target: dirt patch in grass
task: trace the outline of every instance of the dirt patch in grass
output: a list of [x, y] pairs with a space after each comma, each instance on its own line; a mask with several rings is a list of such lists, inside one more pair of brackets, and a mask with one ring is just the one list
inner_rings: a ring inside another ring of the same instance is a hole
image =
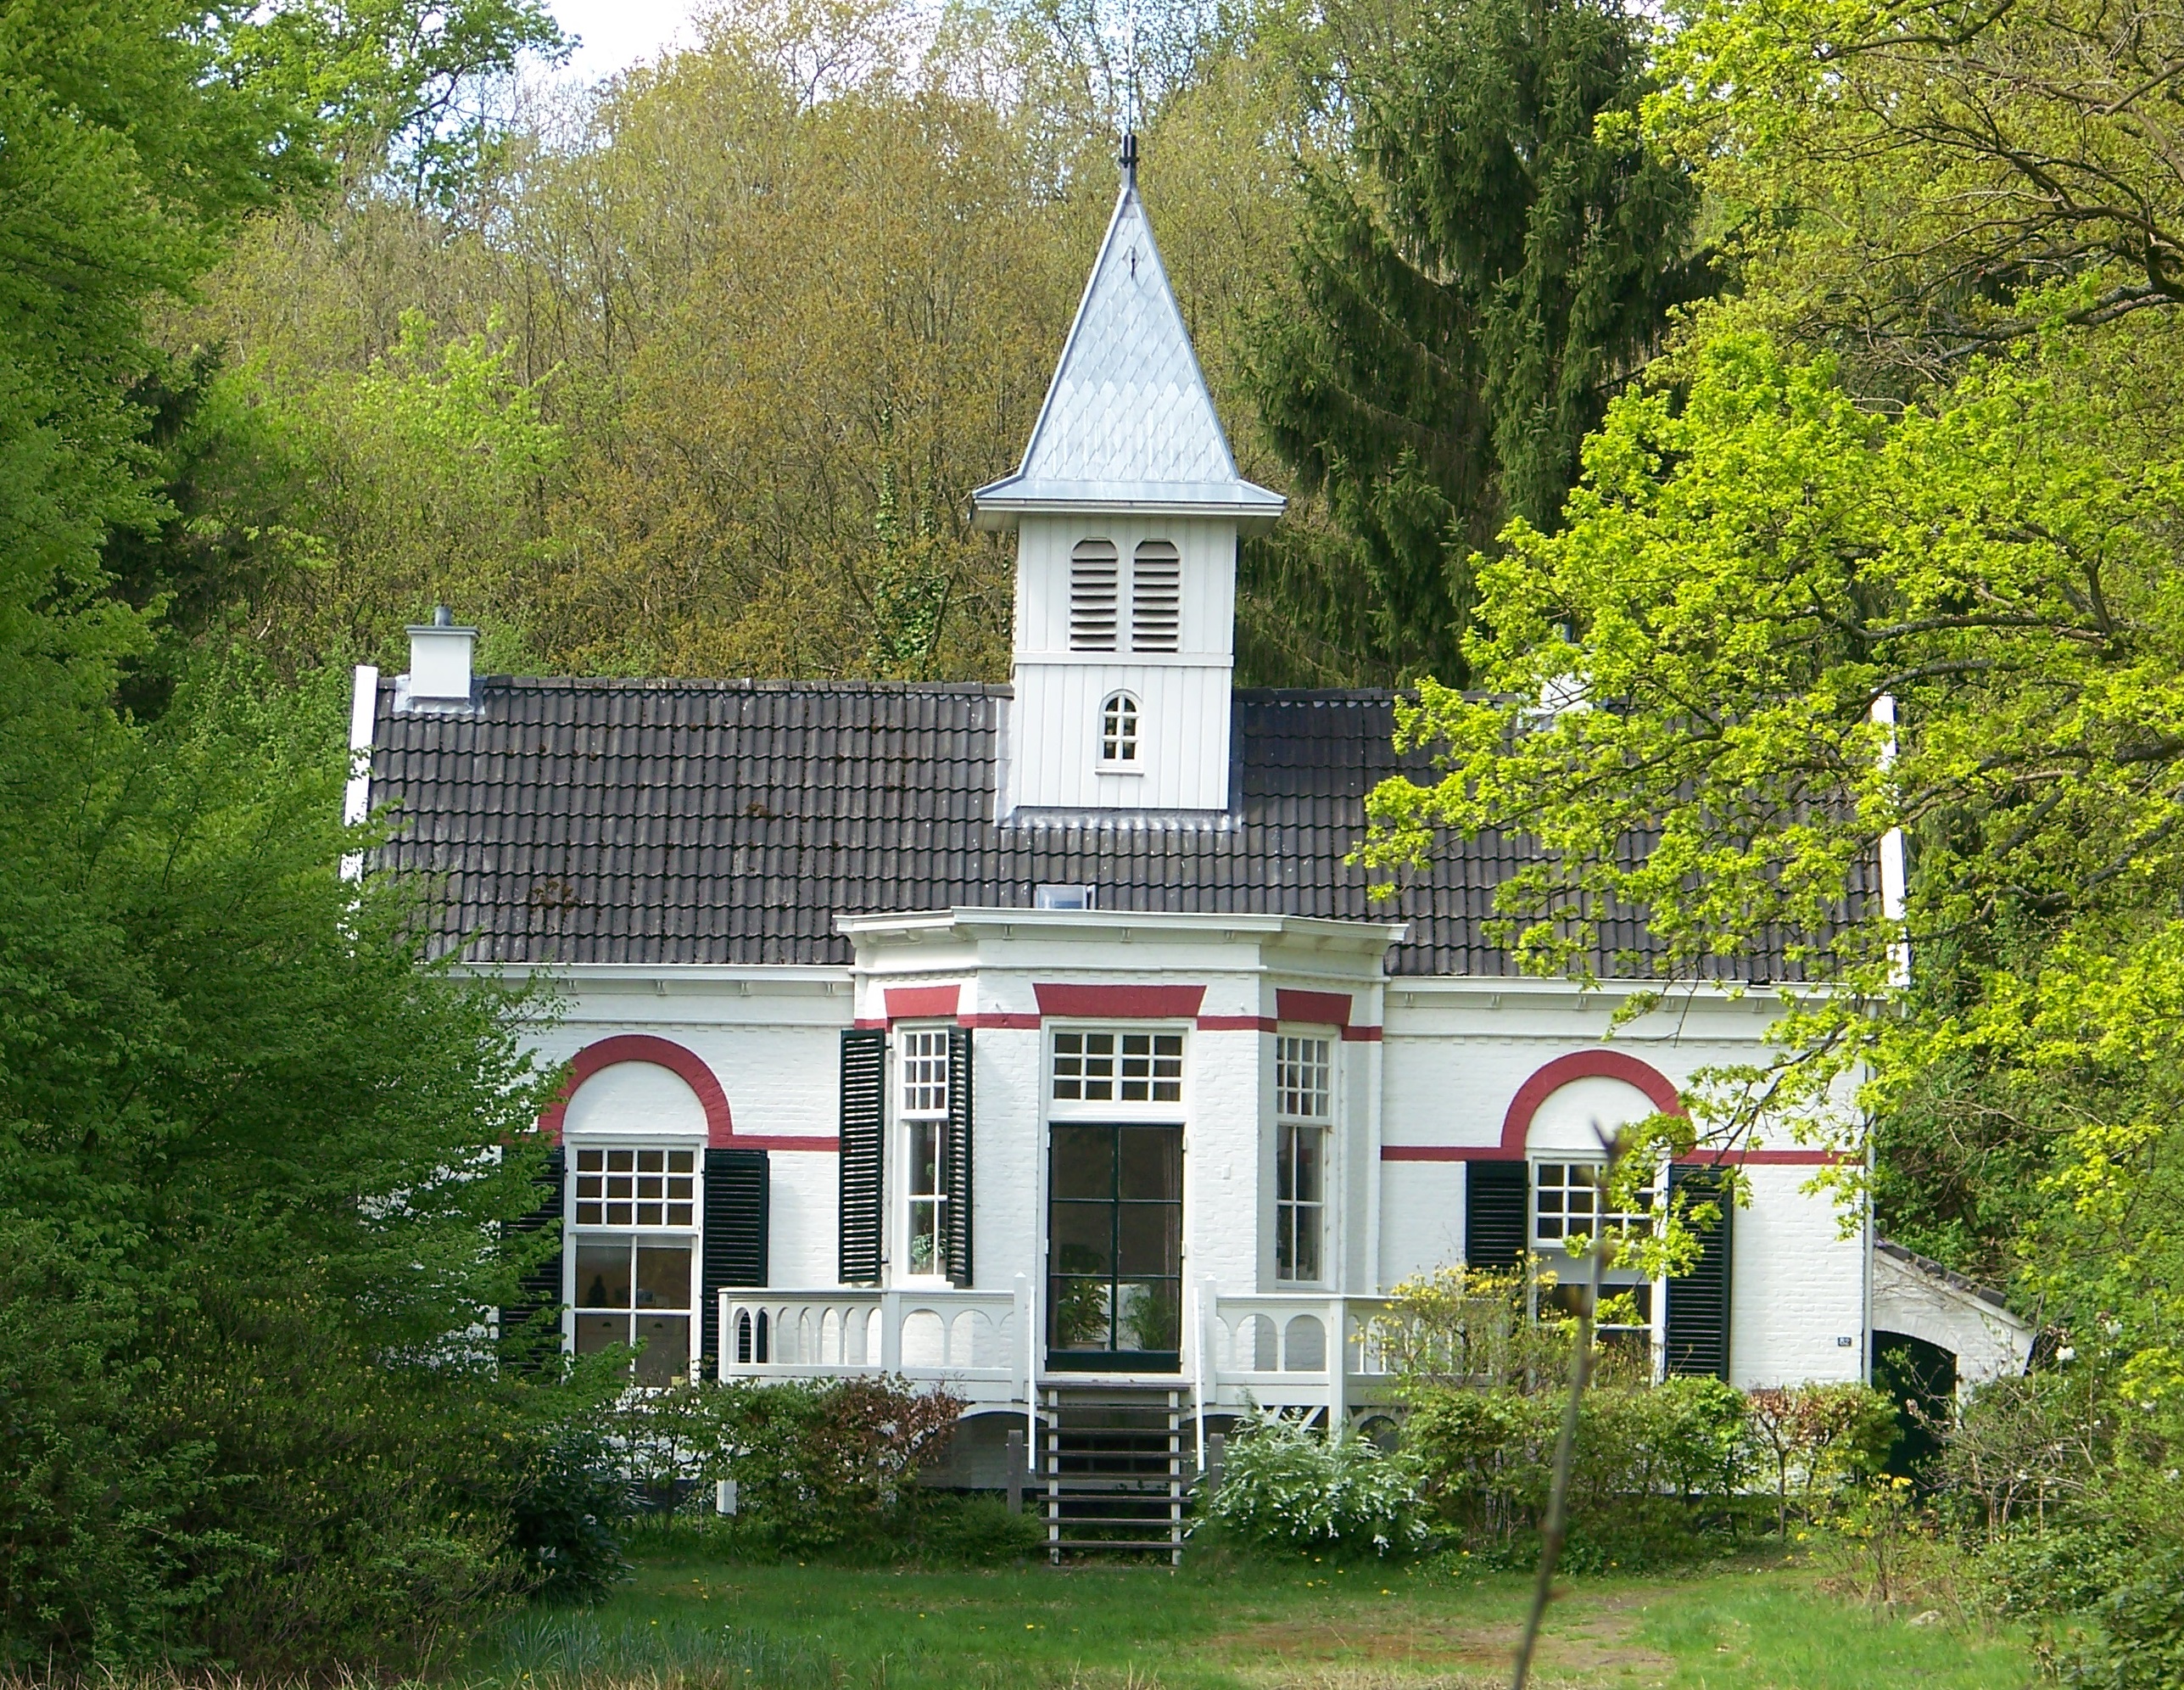
[[[1271, 1621], [1226, 1632], [1211, 1640], [1211, 1646], [1258, 1684], [1325, 1690], [1373, 1690], [1382, 1684], [1420, 1690], [1429, 1685], [1456, 1690], [1505, 1682], [1522, 1628], [1518, 1621], [1468, 1622], [1455, 1615], [1423, 1614], [1406, 1605], [1392, 1609], [1353, 1608]], [[1673, 1670], [1673, 1659], [1638, 1642], [1634, 1635], [1638, 1596], [1559, 1603], [1550, 1612], [1537, 1665], [1548, 1678]]]

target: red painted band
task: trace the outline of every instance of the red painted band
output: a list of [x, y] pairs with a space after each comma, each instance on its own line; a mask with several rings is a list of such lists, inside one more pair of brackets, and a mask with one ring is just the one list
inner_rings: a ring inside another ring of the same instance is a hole
[[1354, 999], [1347, 993], [1276, 988], [1276, 1016], [1284, 1021], [1349, 1028]]
[[697, 1099], [707, 1120], [708, 1144], [718, 1148], [736, 1141], [725, 1092], [707, 1065], [693, 1052], [669, 1040], [650, 1035], [623, 1033], [585, 1046], [570, 1060], [568, 1075], [555, 1100], [539, 1116], [539, 1128], [557, 1142], [562, 1132], [568, 1101], [583, 1083], [606, 1067], [625, 1063], [647, 1063], [667, 1069], [684, 1081]]
[[1078, 985], [1035, 982], [1034, 988], [1042, 1016], [1047, 1017], [1099, 1017], [1121, 1019], [1195, 1019], [1206, 989], [1204, 986]]
[[1400, 1145], [1382, 1144], [1380, 1158], [1384, 1161], [1449, 1162], [1492, 1161], [1515, 1160], [1497, 1146]]
[[732, 1142], [735, 1147], [790, 1152], [804, 1151], [839, 1154], [839, 1138], [835, 1136], [746, 1134], [737, 1136]]
[[962, 991], [958, 984], [885, 988], [884, 994], [888, 1022], [907, 1018], [956, 1018]]
[[1819, 1150], [1757, 1150], [1715, 1152], [1700, 1150], [1676, 1158], [1678, 1166], [1706, 1166], [1724, 1164], [1740, 1166], [1796, 1166], [1813, 1167], [1854, 1164], [1860, 1159], [1850, 1153]]
[[1377, 1026], [1366, 1027], [1345, 1027], [1341, 1029], [1341, 1038], [1345, 1042], [1382, 1042], [1383, 1029]]
[[1253, 1016], [1199, 1016], [1196, 1021], [1197, 1029], [1208, 1032], [1243, 1031], [1259, 1032], [1273, 1032], [1278, 1025], [1274, 1019]]
[[1526, 1153], [1528, 1132], [1539, 1107], [1559, 1088], [1579, 1078], [1606, 1077], [1628, 1083], [1643, 1094], [1658, 1112], [1679, 1115], [1685, 1113], [1676, 1086], [1651, 1065], [1623, 1051], [1595, 1049], [1571, 1053], [1546, 1063], [1522, 1083], [1508, 1108], [1500, 1139], [1505, 1157], [1521, 1157]]
[[967, 1027], [1036, 1030], [1042, 1025], [1040, 1015], [1034, 1013], [1007, 1012], [985, 1012], [958, 1016], [958, 1024]]

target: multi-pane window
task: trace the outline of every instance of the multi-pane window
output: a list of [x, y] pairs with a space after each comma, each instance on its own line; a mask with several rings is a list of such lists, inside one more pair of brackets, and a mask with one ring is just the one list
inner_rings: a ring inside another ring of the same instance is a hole
[[1108, 697], [1102, 706], [1100, 761], [1109, 764], [1135, 764], [1138, 758], [1140, 710], [1137, 701], [1130, 693], [1119, 691]]
[[1180, 1032], [1079, 1030], [1054, 1033], [1052, 1095], [1057, 1100], [1077, 1102], [1167, 1103], [1181, 1101], [1183, 1038]]
[[[1533, 1172], [1533, 1244], [1550, 1268], [1559, 1269], [1570, 1261], [1569, 1240], [1604, 1236], [1638, 1239], [1649, 1234], [1652, 1227], [1651, 1193], [1640, 1192], [1633, 1208], [1610, 1207], [1594, 1182], [1603, 1172], [1600, 1162], [1577, 1161], [1537, 1163]], [[1651, 1325], [1651, 1285], [1639, 1268], [1611, 1262], [1602, 1273], [1600, 1329], [1604, 1333], [1645, 1333]], [[1545, 1303], [1565, 1312], [1575, 1312], [1582, 1290], [1577, 1273], [1568, 1273], [1546, 1295]]]
[[578, 1225], [687, 1227], [695, 1222], [695, 1151], [686, 1150], [644, 1149], [579, 1149], [576, 1153], [576, 1221]]
[[696, 1150], [639, 1147], [576, 1147], [573, 1151], [573, 1305], [576, 1351], [586, 1355], [623, 1346], [640, 1346], [634, 1375], [642, 1385], [665, 1385], [690, 1374], [692, 1352], [693, 1272], [698, 1232]]
[[916, 1029], [901, 1034], [902, 1117], [906, 1141], [905, 1165], [907, 1172], [906, 1258], [910, 1273], [930, 1275], [941, 1272], [947, 1201], [947, 1124], [949, 1104], [948, 1032], [944, 1029]]
[[1070, 642], [1072, 651], [1111, 651], [1116, 650], [1120, 566], [1119, 554], [1112, 541], [1093, 539], [1080, 542], [1072, 552], [1070, 577]]
[[1637, 1209], [1603, 1208], [1603, 1195], [1594, 1184], [1602, 1170], [1599, 1162], [1541, 1162], [1535, 1167], [1534, 1239], [1541, 1251], [1568, 1254], [1567, 1240], [1573, 1238], [1590, 1239], [1601, 1234], [1642, 1236], [1651, 1230], [1650, 1194], [1641, 1194]]
[[1148, 540], [1137, 546], [1132, 563], [1131, 606], [1131, 645], [1133, 652], [1173, 652], [1179, 649], [1180, 618], [1180, 557], [1176, 546], [1165, 540]]
[[1326, 1038], [1282, 1035], [1276, 1038], [1276, 1268], [1277, 1280], [1311, 1284], [1322, 1279], [1327, 1149], [1331, 1114], [1331, 1042]]

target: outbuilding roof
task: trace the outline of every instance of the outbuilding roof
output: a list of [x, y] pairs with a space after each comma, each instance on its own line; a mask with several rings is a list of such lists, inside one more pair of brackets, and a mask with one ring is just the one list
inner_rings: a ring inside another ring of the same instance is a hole
[[[1484, 935], [1495, 887], [1519, 865], [1519, 848], [1503, 839], [1448, 840], [1434, 865], [1384, 902], [1368, 897], [1366, 872], [1344, 860], [1363, 833], [1366, 792], [1399, 769], [1426, 775], [1424, 760], [1393, 752], [1393, 696], [1384, 691], [1239, 691], [1232, 715], [1231, 809], [1226, 813], [997, 815], [1000, 731], [1008, 689], [986, 686], [484, 678], [466, 711], [396, 711], [394, 681], [381, 680], [373, 722], [371, 804], [394, 806], [379, 867], [436, 877], [427, 909], [438, 943], [473, 961], [519, 964], [845, 964], [852, 959], [837, 915], [944, 909], [957, 905], [1031, 907], [1038, 885], [1092, 885], [1105, 909], [1271, 914], [1410, 922], [1388, 964], [1399, 975], [1510, 975], [1514, 968]], [[1607, 923], [1600, 970], [1624, 974], [1652, 948], [1641, 923]], [[1723, 977], [1767, 977], [1764, 960], [1722, 964]]]
[[1126, 171], [1114, 213], [1019, 471], [976, 490], [972, 501], [981, 525], [1006, 529], [1025, 512], [1082, 509], [1232, 517], [1248, 530], [1270, 525], [1286, 507], [1284, 497], [1239, 476], [1167, 277], [1131, 173]]

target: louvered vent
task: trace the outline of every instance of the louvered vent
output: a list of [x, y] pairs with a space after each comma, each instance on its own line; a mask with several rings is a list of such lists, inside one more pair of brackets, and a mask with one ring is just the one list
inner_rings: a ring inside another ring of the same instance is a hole
[[1120, 560], [1113, 543], [1095, 539], [1081, 542], [1074, 550], [1071, 561], [1070, 648], [1075, 651], [1114, 651], [1117, 646]]
[[1133, 563], [1131, 586], [1131, 648], [1137, 652], [1172, 652], [1179, 649], [1180, 615], [1180, 558], [1176, 546], [1168, 541], [1145, 541], [1137, 548]]

